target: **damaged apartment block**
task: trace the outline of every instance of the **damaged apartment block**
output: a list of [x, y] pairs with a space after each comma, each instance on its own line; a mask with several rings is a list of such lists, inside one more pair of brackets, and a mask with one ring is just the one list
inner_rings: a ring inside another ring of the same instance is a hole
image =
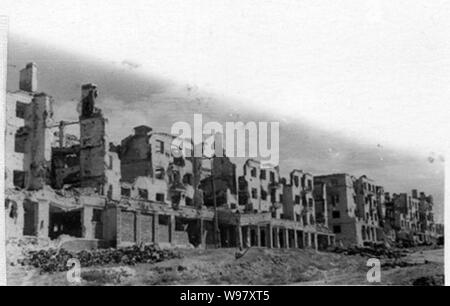
[[143, 242], [148, 243], [179, 245], [214, 245], [212, 230], [213, 211], [203, 206], [203, 193], [199, 188], [200, 181], [204, 175], [202, 171], [202, 160], [194, 157], [174, 157], [171, 150], [171, 146], [174, 136], [165, 133], [153, 132], [151, 128], [146, 126], [139, 126], [134, 128], [134, 134], [124, 139], [119, 147], [122, 178], [121, 185], [121, 199], [115, 209], [117, 240], [117, 245], [123, 245]]
[[[336, 174], [316, 176], [301, 170], [291, 170], [288, 179], [281, 177], [279, 167], [263, 168], [258, 160], [250, 159], [244, 163], [241, 176], [237, 175], [236, 165], [226, 156], [209, 158], [173, 156], [171, 146], [175, 136], [157, 131], [145, 125], [134, 127], [134, 133], [121, 141], [120, 145], [110, 144], [108, 136], [108, 121], [97, 106], [98, 88], [92, 82], [81, 86], [78, 120], [54, 120], [52, 108], [54, 101], [51, 96], [37, 91], [37, 66], [30, 62], [20, 73], [19, 91], [7, 93], [6, 116], [6, 229], [7, 237], [32, 236], [48, 239], [70, 236], [67, 243], [76, 248], [119, 247], [137, 244], [156, 244], [160, 246], [301, 248], [325, 249], [338, 243], [344, 245], [361, 245], [401, 241], [405, 243], [433, 243], [443, 234], [443, 227], [433, 221], [433, 197], [413, 190], [412, 195], [404, 193], [391, 195], [366, 176], [356, 178], [348, 174]], [[68, 133], [70, 128], [75, 128], [78, 135]]]

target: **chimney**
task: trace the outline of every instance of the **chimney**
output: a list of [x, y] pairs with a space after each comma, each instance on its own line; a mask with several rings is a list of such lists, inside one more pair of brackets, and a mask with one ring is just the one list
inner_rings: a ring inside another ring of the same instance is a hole
[[149, 127], [145, 125], [141, 125], [134, 128], [135, 134], [135, 135], [140, 136], [146, 136], [148, 133], [152, 131], [152, 128]]
[[90, 117], [94, 114], [95, 106], [95, 100], [97, 97], [97, 85], [96, 85], [92, 83], [89, 83], [81, 86], [81, 115], [80, 117], [86, 118]]
[[20, 71], [20, 76], [19, 89], [24, 91], [31, 92], [36, 92], [37, 90], [37, 67], [35, 63], [28, 63], [25, 68]]

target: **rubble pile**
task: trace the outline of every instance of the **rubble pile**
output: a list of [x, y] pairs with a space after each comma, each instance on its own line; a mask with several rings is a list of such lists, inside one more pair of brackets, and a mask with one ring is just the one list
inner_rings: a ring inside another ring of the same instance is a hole
[[9, 238], [6, 242], [6, 255], [8, 263], [13, 266], [17, 264], [22, 260], [27, 257], [29, 253], [33, 251], [49, 249], [55, 247], [55, 245], [50, 239], [27, 236], [18, 238]]
[[414, 286], [444, 286], [445, 284], [445, 279], [443, 274], [439, 274], [441, 275], [427, 276], [420, 277], [416, 279], [412, 282], [413, 287]]
[[41, 273], [45, 272], [49, 273], [65, 271], [69, 270], [71, 267], [67, 265], [69, 259], [74, 258], [79, 260], [81, 267], [98, 266], [112, 264], [134, 265], [140, 263], [154, 263], [174, 258], [179, 258], [180, 254], [172, 250], [164, 249], [160, 249], [154, 246], [147, 246], [139, 247], [137, 246], [127, 247], [128, 248], [112, 249], [83, 250], [79, 252], [73, 253], [63, 249], [53, 249], [34, 251], [30, 251], [27, 257], [19, 262], [23, 265], [29, 265], [40, 269]]
[[392, 261], [383, 262], [381, 265], [382, 268], [399, 268], [410, 267], [420, 265], [425, 263], [421, 263], [411, 262], [403, 260], [396, 259]]
[[354, 246], [345, 248], [343, 247], [337, 247], [332, 250], [333, 252], [338, 253], [345, 255], [358, 255], [366, 257], [387, 258], [391, 259], [395, 259], [403, 257], [407, 255], [408, 251], [403, 249], [391, 248], [386, 247], [382, 245], [377, 246]]

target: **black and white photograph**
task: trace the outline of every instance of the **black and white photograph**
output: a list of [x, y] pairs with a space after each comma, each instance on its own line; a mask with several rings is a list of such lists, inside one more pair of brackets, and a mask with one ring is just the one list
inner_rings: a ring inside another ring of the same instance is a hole
[[182, 293], [172, 295], [180, 302], [275, 301], [275, 286], [444, 286], [447, 281], [444, 265], [445, 202], [449, 200], [448, 161], [450, 150], [450, 1], [262, 0], [109, 1], [3, 0], [0, 6], [0, 169], [0, 225], [0, 284], [10, 286], [170, 286]]

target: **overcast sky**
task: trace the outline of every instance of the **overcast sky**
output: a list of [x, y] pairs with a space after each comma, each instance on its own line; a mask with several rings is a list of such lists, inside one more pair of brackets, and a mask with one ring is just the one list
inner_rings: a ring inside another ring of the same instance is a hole
[[6, 1], [0, 9], [10, 16], [10, 38], [8, 77], [8, 89], [17, 89], [17, 71], [28, 61], [35, 61], [39, 68], [39, 87], [57, 98], [57, 115], [71, 117], [70, 109], [75, 110], [81, 83], [94, 82], [100, 86], [100, 105], [110, 120], [116, 142], [129, 134], [133, 126], [143, 123], [168, 132], [174, 120], [192, 120], [193, 112], [201, 112], [208, 120], [279, 120], [281, 124], [280, 138], [282, 172], [285, 176], [290, 168], [301, 168], [316, 174], [335, 172], [349, 172], [355, 175], [367, 174], [392, 192], [402, 192], [415, 188], [434, 194], [439, 207], [443, 202], [443, 153], [448, 146], [450, 82], [450, 42], [448, 38], [450, 5], [447, 1], [142, 1], [53, 1]]

